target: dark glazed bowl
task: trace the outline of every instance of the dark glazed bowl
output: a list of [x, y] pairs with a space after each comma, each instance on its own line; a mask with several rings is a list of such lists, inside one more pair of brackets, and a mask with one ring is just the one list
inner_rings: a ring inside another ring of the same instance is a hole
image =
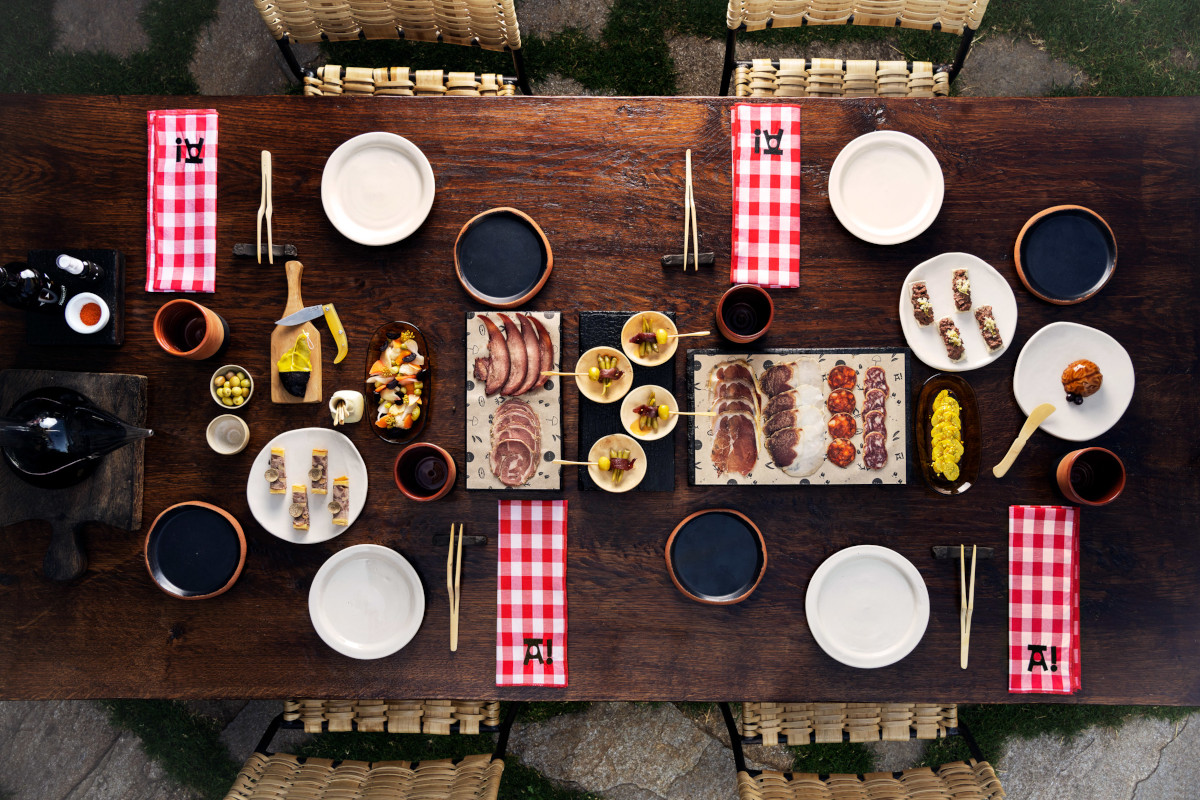
[[671, 578], [677, 589], [691, 600], [710, 605], [730, 605], [742, 602], [752, 594], [761, 580], [767, 565], [767, 555], [762, 534], [756, 525], [740, 512], [728, 509], [710, 509], [696, 512], [688, 516], [674, 529], [667, 542], [665, 550], [666, 563]]
[[198, 501], [190, 501], [170, 506], [159, 515], [149, 529], [144, 546], [144, 557], [148, 573], [163, 592], [179, 599], [196, 600], [214, 597], [225, 592], [237, 581], [244, 566], [247, 546], [244, 533], [238, 521], [226, 511], [210, 504]]
[[[952, 374], [938, 374], [927, 380], [922, 386], [917, 403], [914, 424], [917, 455], [921, 473], [927, 484], [937, 492], [946, 495], [960, 494], [968, 490], [975, 481], [981, 464], [982, 434], [978, 408], [973, 390], [963, 378]], [[949, 481], [943, 476], [933, 471], [932, 464], [931, 416], [933, 402], [942, 390], [948, 390], [960, 405], [961, 436], [964, 452], [959, 464], [960, 473], [957, 481]]]
[[548, 241], [543, 231], [530, 216], [514, 208], [502, 207], [486, 211], [469, 220], [460, 231], [454, 246], [454, 258], [457, 277], [465, 290], [478, 302], [497, 308], [514, 308], [533, 298], [543, 287], [553, 269], [553, 255]]
[[432, 407], [435, 370], [433, 356], [422, 333], [415, 325], [401, 320], [380, 326], [373, 334], [369, 343], [364, 375], [369, 376], [371, 367], [392, 340], [398, 337], [405, 331], [411, 332], [420, 352], [425, 358], [425, 370], [423, 379], [421, 413], [410, 429], [382, 429], [374, 424], [378, 414], [378, 397], [371, 384], [365, 384], [363, 418], [377, 435], [385, 441], [396, 444], [407, 442], [419, 436], [425, 425]]
[[1023, 227], [1017, 238], [1014, 249], [1014, 261], [1021, 281], [1031, 293], [1043, 300], [1058, 305], [1068, 305], [1081, 302], [1091, 297], [1107, 284], [1115, 270], [1117, 258], [1117, 247], [1112, 229], [1101, 216], [1083, 206], [1063, 205], [1046, 209], [1032, 217]]

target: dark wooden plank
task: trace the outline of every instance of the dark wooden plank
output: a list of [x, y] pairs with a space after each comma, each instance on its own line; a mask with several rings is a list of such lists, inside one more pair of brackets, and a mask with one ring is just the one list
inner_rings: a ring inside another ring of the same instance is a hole
[[[145, 373], [150, 379], [145, 513], [191, 498], [216, 502], [242, 520], [250, 546], [244, 575], [231, 592], [204, 602], [173, 601], [152, 584], [141, 561], [142, 535], [109, 528], [88, 537], [90, 568], [77, 583], [56, 586], [39, 576], [45, 536], [26, 523], [0, 529], [0, 697], [463, 696], [526, 698], [1041, 701], [1006, 693], [1006, 558], [978, 563], [971, 669], [958, 670], [957, 565], [932, 559], [930, 546], [974, 543], [1006, 552], [1008, 504], [1060, 502], [1052, 468], [1075, 445], [1037, 433], [1004, 481], [989, 476], [1024, 420], [1012, 396], [1011, 375], [1019, 349], [1038, 328], [1057, 319], [1095, 325], [1120, 339], [1134, 358], [1139, 383], [1126, 417], [1096, 442], [1122, 455], [1131, 476], [1123, 496], [1109, 507], [1082, 511], [1083, 690], [1068, 702], [1200, 703], [1199, 453], [1193, 428], [1200, 411], [1196, 266], [1200, 252], [1200, 98], [804, 101], [801, 288], [775, 292], [776, 319], [763, 347], [903, 346], [897, 315], [898, 284], [913, 265], [945, 251], [970, 251], [996, 267], [1015, 288], [1020, 316], [1011, 354], [967, 376], [978, 396], [984, 434], [984, 476], [963, 497], [941, 497], [917, 482], [895, 493], [832, 487], [819, 493], [686, 486], [684, 436], [676, 436], [676, 492], [608, 496], [564, 486], [570, 506], [568, 565], [571, 671], [568, 690], [494, 687], [495, 548], [472, 548], [464, 557], [460, 648], [449, 654], [444, 548], [430, 543], [453, 520], [494, 536], [496, 498], [456, 488], [445, 500], [419, 507], [402, 499], [389, 475], [396, 451], [361, 425], [346, 430], [367, 461], [372, 487], [363, 519], [337, 540], [304, 548], [277, 540], [252, 521], [245, 505], [245, 476], [256, 451], [283, 429], [329, 423], [324, 406], [276, 406], [260, 393], [243, 412], [252, 429], [247, 452], [222, 458], [205, 447], [203, 426], [217, 413], [205, 385], [215, 364], [169, 358], [153, 342], [150, 320], [166, 297], [144, 294], [146, 109], [215, 106], [221, 115], [217, 294], [197, 298], [230, 321], [232, 341], [225, 359], [244, 365], [265, 386], [268, 338], [286, 295], [282, 269], [229, 256], [234, 243], [253, 241], [261, 148], [274, 153], [275, 240], [297, 245], [310, 301], [335, 301], [356, 353], [338, 366], [324, 353], [326, 391], [359, 387], [366, 339], [379, 323], [400, 317], [420, 325], [442, 364], [464, 364], [460, 319], [475, 306], [454, 280], [449, 255], [461, 224], [487, 207], [510, 205], [534, 214], [555, 248], [556, 270], [535, 303], [572, 317], [581, 310], [654, 307], [702, 320], [728, 285], [731, 210], [728, 99], [517, 99], [503, 103], [446, 97], [391, 103], [368, 99], [0, 96], [0, 239], [10, 260], [33, 248], [110, 247], [128, 257], [127, 341], [117, 350], [4, 347], [0, 367]], [[930, 589], [931, 621], [921, 646], [901, 663], [874, 672], [842, 667], [819, 651], [804, 624], [803, 595], [815, 567], [834, 551], [863, 542], [892, 547], [918, 565]], [[394, 657], [354, 662], [324, 647], [311, 628], [305, 599], [312, 576], [330, 553], [362, 541], [392, 545], [413, 562], [427, 589], [427, 619], [414, 641]], [[852, 238], [830, 212], [827, 187], [830, 164], [851, 138], [876, 129], [906, 130], [931, 145], [946, 174], [946, 204], [930, 229], [911, 243], [881, 248]], [[431, 160], [438, 192], [430, 218], [411, 238], [372, 249], [342, 239], [321, 212], [320, 179], [325, 159], [345, 138], [384, 129], [411, 138]], [[1111, 283], [1085, 304], [1060, 309], [1021, 289], [1011, 260], [1015, 236], [1032, 213], [1064, 201], [1092, 207], [1113, 225], [1121, 257]], [[662, 547], [676, 522], [693, 510], [720, 505], [746, 511], [761, 525], [772, 561], [752, 600], [730, 608], [699, 607], [680, 596], [666, 576]], [[660, 256], [677, 251], [685, 148], [692, 148], [702, 250], [717, 253], [713, 270], [662, 270]], [[443, 369], [426, 437], [463, 460], [463, 373]], [[0, 339], [21, 342], [23, 322], [0, 309]], [[577, 430], [579, 399], [567, 393], [563, 430]], [[567, 325], [561, 351], [578, 352], [577, 330]], [[914, 363], [914, 387], [931, 373]]]

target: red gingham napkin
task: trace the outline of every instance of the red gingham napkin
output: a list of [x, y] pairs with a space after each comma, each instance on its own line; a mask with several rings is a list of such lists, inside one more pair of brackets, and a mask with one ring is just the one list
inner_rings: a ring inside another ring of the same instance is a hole
[[733, 284], [749, 283], [772, 287], [796, 288], [799, 284], [799, 259], [801, 164], [801, 110], [799, 106], [738, 104], [732, 107], [733, 201], [733, 237], [731, 264], [731, 280]]
[[1057, 506], [1010, 506], [1010, 594], [1009, 693], [1037, 693], [1072, 694], [1080, 688], [1079, 560], [1078, 508]]
[[210, 109], [187, 110], [148, 110], [149, 152], [148, 179], [147, 276], [146, 290], [153, 292], [211, 292], [215, 291], [216, 243], [217, 111]]
[[505, 500], [499, 503], [497, 658], [496, 685], [530, 685], [567, 686], [567, 614], [565, 585], [567, 501]]

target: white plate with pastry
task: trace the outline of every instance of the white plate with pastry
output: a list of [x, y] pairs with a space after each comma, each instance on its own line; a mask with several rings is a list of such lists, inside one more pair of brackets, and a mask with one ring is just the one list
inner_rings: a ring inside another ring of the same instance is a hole
[[425, 595], [416, 571], [404, 557], [389, 548], [372, 544], [362, 544], [349, 547], [334, 554], [319, 569], [310, 589], [309, 598], [310, 618], [315, 630], [324, 642], [339, 653], [358, 659], [375, 659], [391, 655], [405, 646], [418, 632], [425, 613]]
[[[920, 264], [909, 273], [901, 285], [899, 300], [899, 319], [908, 345], [922, 362], [935, 369], [946, 372], [968, 371], [990, 364], [1004, 354], [1015, 335], [1017, 322], [1017, 305], [1013, 291], [1003, 276], [985, 261], [972, 254], [953, 252], [939, 255]], [[945, 318], [951, 321], [944, 338], [939, 328]], [[951, 347], [962, 349], [957, 359], [951, 359]], [[958, 334], [958, 343], [952, 337], [956, 329]], [[985, 333], [989, 316], [992, 321]]]
[[[314, 427], [288, 431], [275, 437], [255, 457], [249, 472], [246, 491], [248, 505], [257, 522], [274, 536], [294, 543], [307, 544], [323, 542], [338, 536], [352, 525], [364, 509], [368, 486], [367, 467], [354, 444], [344, 435], [331, 429]], [[325, 463], [321, 469], [316, 468], [319, 462]]]
[[913, 564], [894, 550], [874, 545], [859, 545], [842, 550], [831, 556], [818, 567], [807, 589], [805, 608], [809, 627], [819, 646], [835, 660], [852, 667], [877, 668], [892, 664], [908, 655], [922, 639], [929, 620], [929, 598], [925, 582]]
[[[1108, 431], [1123, 416], [1133, 397], [1135, 382], [1134, 368], [1128, 352], [1110, 335], [1094, 328], [1070, 322], [1061, 321], [1047, 325], [1032, 335], [1018, 356], [1013, 377], [1013, 389], [1017, 402], [1027, 416], [1040, 403], [1052, 403], [1056, 410], [1041, 424], [1041, 429], [1061, 439], [1079, 442], [1089, 441]], [[1078, 362], [1091, 362], [1079, 367], [1090, 376], [1071, 387], [1089, 393], [1078, 403], [1068, 401], [1063, 379], [1065, 370]]]

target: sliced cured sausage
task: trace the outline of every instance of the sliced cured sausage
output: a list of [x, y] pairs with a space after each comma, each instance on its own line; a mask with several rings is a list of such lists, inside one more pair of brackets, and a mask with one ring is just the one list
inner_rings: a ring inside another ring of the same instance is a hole
[[880, 433], [886, 435], [886, 415], [884, 411], [878, 410], [866, 411], [863, 416], [864, 430], [864, 434], [872, 432]]
[[829, 446], [827, 452], [827, 456], [830, 462], [841, 468], [845, 468], [853, 463], [857, 454], [855, 446], [852, 442], [844, 438], [840, 438], [834, 440]]
[[787, 362], [773, 366], [765, 371], [760, 378], [760, 387], [765, 395], [772, 397], [785, 391], [796, 389], [805, 384], [816, 386], [822, 382], [820, 368], [814, 359], [802, 359], [794, 362]]
[[819, 470], [824, 458], [824, 425], [812, 432], [795, 428], [786, 428], [778, 431], [767, 439], [767, 450], [776, 466], [790, 475], [800, 477], [809, 475]]
[[863, 445], [863, 462], [870, 469], [879, 470], [885, 467], [888, 461], [888, 454], [884, 434], [876, 432], [872, 432], [864, 434]]
[[864, 374], [863, 385], [864, 392], [874, 389], [881, 389], [886, 393], [888, 389], [888, 384], [886, 378], [886, 373], [883, 368], [876, 366], [867, 369]]
[[857, 371], [851, 367], [844, 365], [839, 365], [832, 368], [829, 373], [827, 379], [830, 389], [836, 389], [840, 388], [853, 389], [856, 383], [857, 377]]
[[826, 401], [826, 405], [830, 412], [834, 414], [845, 413], [851, 413], [855, 410], [856, 402], [853, 392], [847, 389], [835, 389], [829, 395]]
[[491, 456], [493, 474], [504, 484], [510, 486], [519, 486], [525, 484], [536, 469], [537, 463], [534, 453], [524, 442], [513, 439], [509, 439], [498, 442]]
[[857, 424], [855, 420], [850, 414], [840, 413], [833, 416], [828, 423], [828, 429], [830, 436], [834, 439], [848, 439], [857, 433]]
[[887, 395], [885, 391], [881, 389], [871, 389], [865, 392], [863, 410], [864, 414], [870, 411], [883, 411], [885, 406]]
[[785, 391], [770, 398], [763, 412], [763, 416], [767, 418], [781, 411], [807, 406], [820, 407], [823, 403], [823, 396], [819, 387], [805, 384], [796, 389]]

